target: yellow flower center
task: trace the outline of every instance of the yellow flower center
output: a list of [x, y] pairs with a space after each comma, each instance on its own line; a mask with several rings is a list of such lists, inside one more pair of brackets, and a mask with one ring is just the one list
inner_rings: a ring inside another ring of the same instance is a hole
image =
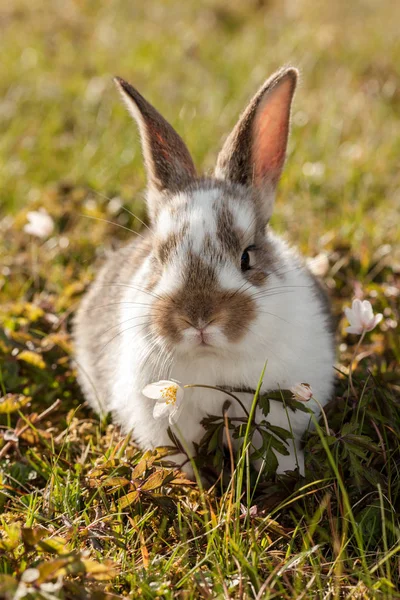
[[177, 399], [177, 394], [178, 386], [176, 385], [171, 385], [171, 386], [163, 388], [161, 391], [161, 397], [165, 399], [165, 403], [168, 405], [171, 404], [175, 404]]

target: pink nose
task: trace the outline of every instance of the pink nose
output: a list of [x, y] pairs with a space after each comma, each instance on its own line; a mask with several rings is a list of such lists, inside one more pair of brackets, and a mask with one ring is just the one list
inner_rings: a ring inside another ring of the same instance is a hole
[[202, 343], [207, 343], [208, 339], [208, 332], [206, 331], [207, 327], [208, 326], [203, 326], [205, 327], [197, 328], [196, 327], [199, 336]]

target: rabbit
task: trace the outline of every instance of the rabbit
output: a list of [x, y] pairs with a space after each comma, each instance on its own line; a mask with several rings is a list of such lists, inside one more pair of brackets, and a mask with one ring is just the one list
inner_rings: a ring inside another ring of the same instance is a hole
[[[334, 380], [334, 339], [328, 298], [298, 253], [269, 228], [276, 188], [284, 165], [290, 124], [291, 105], [298, 78], [296, 68], [287, 67], [279, 70], [265, 82], [250, 102], [224, 144], [218, 157], [214, 174], [208, 178], [198, 176], [187, 146], [169, 123], [126, 80], [114, 78], [128, 110], [138, 124], [148, 182], [146, 198], [150, 225], [141, 238], [136, 238], [109, 257], [83, 299], [74, 321], [75, 356], [80, 384], [90, 405], [100, 414], [111, 412], [114, 420], [143, 450], [171, 444], [168, 418], [153, 419], [154, 402], [141, 392], [147, 384], [161, 379], [244, 390], [255, 388], [266, 363], [262, 391], [290, 388], [301, 382], [308, 382], [314, 394], [308, 405], [318, 417], [319, 407], [329, 400]], [[190, 388], [185, 390], [183, 405], [176, 426], [191, 455], [205, 432], [200, 421], [208, 414], [220, 415], [227, 396], [216, 390]], [[287, 456], [278, 454], [278, 473], [296, 470], [304, 475], [304, 456], [300, 440], [310, 423], [310, 415], [300, 411], [286, 411], [281, 402], [271, 401], [268, 421], [292, 432]], [[193, 478], [193, 471], [184, 453], [176, 453], [171, 460]], [[244, 416], [240, 405], [233, 401], [228, 411], [231, 416]], [[239, 392], [240, 399], [249, 410], [254, 394]]]

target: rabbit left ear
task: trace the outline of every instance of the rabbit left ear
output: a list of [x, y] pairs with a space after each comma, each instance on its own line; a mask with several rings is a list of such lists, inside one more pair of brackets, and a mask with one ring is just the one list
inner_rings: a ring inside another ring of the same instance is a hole
[[[190, 154], [182, 139], [173, 128], [149, 102], [131, 85], [119, 77], [115, 77], [114, 80], [129, 111], [137, 122], [140, 132], [149, 188], [160, 192], [165, 191], [178, 192], [196, 177], [196, 171]], [[154, 212], [156, 207], [150, 207], [150, 213]]]
[[297, 70], [293, 68], [287, 68], [277, 72], [265, 83], [251, 101], [226, 141], [219, 155], [215, 175], [220, 178], [227, 179], [236, 183], [255, 187], [261, 190], [265, 187], [269, 192], [274, 191], [280, 177], [284, 165], [289, 131], [291, 102], [294, 94], [298, 76]]

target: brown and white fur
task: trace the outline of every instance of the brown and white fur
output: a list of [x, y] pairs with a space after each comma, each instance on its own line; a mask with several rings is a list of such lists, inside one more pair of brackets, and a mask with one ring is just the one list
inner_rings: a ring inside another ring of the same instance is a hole
[[[289, 130], [290, 109], [297, 79], [297, 70], [286, 67], [269, 78], [249, 104], [221, 151], [213, 178], [198, 178], [188, 150], [180, 137], [155, 109], [129, 84], [117, 77], [116, 83], [128, 108], [139, 126], [148, 178], [147, 202], [151, 226], [142, 239], [136, 239], [109, 258], [83, 300], [75, 321], [76, 358], [81, 386], [91, 406], [100, 413], [110, 411], [125, 432], [132, 431], [136, 441], [143, 449], [171, 444], [167, 432], [168, 420], [154, 420], [152, 414], [154, 402], [140, 393], [146, 384], [161, 379], [174, 379], [182, 382], [255, 389], [265, 362], [267, 362], [263, 390], [291, 387], [302, 382], [310, 384], [317, 399], [324, 405], [332, 390], [334, 354], [329, 309], [325, 296], [297, 253], [267, 227], [273, 208], [275, 190], [284, 164]], [[177, 425], [190, 448], [205, 433], [199, 421], [207, 414], [219, 414], [226, 398], [221, 392], [196, 388], [186, 390], [183, 409]], [[289, 415], [295, 438], [288, 457], [279, 455], [279, 472], [297, 468], [304, 473], [304, 459], [299, 440], [309, 424], [309, 415], [298, 411]], [[281, 403], [271, 402], [270, 423], [289, 429], [288, 416]], [[240, 398], [249, 408], [253, 396], [244, 392]], [[244, 416], [235, 402], [230, 409], [231, 415]], [[312, 400], [308, 405], [318, 414], [317, 404]], [[182, 463], [183, 455], [175, 455], [176, 464]]]

